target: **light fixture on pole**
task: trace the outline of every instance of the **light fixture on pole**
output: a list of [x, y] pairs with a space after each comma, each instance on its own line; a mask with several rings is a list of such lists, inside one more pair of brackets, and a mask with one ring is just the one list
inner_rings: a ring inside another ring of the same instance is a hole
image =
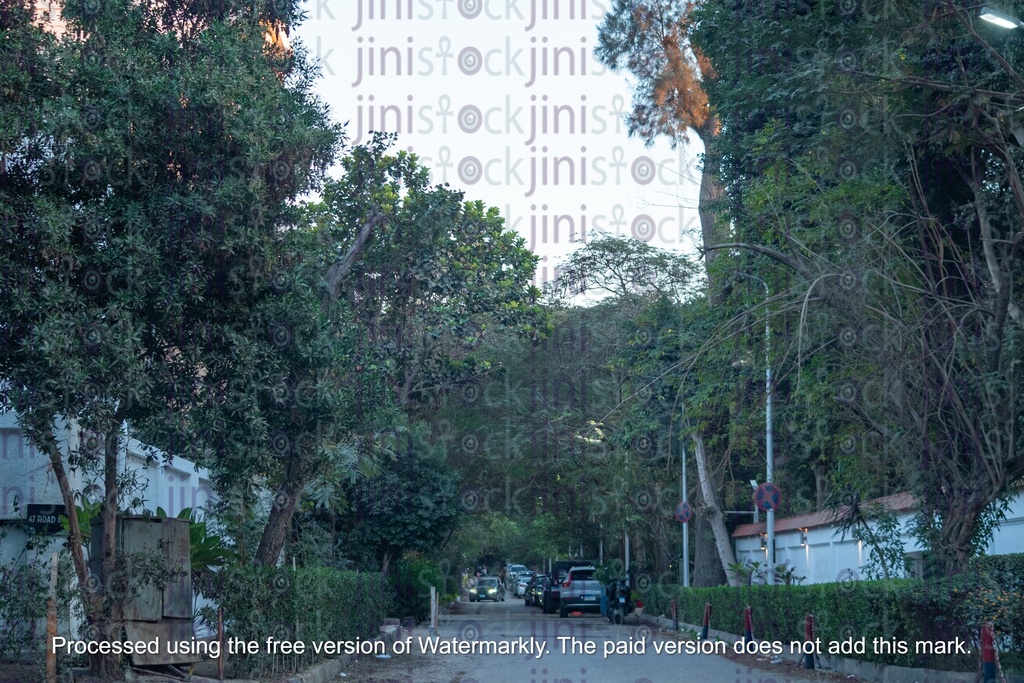
[[1014, 17], [1004, 13], [999, 12], [988, 7], [983, 7], [980, 12], [979, 17], [988, 22], [1003, 28], [1014, 29], [1024, 27], [1024, 23]]
[[[758, 281], [764, 286], [765, 294], [765, 402], [766, 476], [766, 482], [772, 484], [774, 475], [773, 438], [772, 390], [771, 345], [771, 333], [768, 303], [770, 295], [769, 287], [766, 281], [757, 276], [737, 271], [736, 275]], [[774, 509], [767, 509], [766, 514], [766, 528], [767, 562], [768, 566], [767, 579], [767, 584], [774, 584], [775, 552], [774, 544], [775, 528], [775, 520]]]

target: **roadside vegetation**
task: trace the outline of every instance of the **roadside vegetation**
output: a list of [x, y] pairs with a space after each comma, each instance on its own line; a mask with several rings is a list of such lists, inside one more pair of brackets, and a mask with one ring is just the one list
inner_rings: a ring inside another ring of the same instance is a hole
[[[537, 259], [496, 211], [453, 187], [429, 185], [427, 169], [385, 134], [353, 147], [313, 92], [316, 72], [306, 51], [279, 39], [301, 16], [296, 0], [224, 3], [67, 0], [61, 36], [37, 22], [28, 2], [7, 2], [0, 14], [0, 406], [17, 412], [25, 435], [48, 460], [66, 507], [67, 554], [59, 582], [95, 639], [121, 638], [128, 566], [115, 536], [117, 514], [144, 514], [136, 481], [118, 465], [129, 436], [209, 469], [219, 504], [190, 518], [195, 590], [225, 607], [231, 635], [330, 630], [333, 638], [371, 635], [389, 611], [424, 619], [430, 585], [448, 600], [460, 595], [463, 569], [513, 560], [538, 568], [556, 558], [629, 557], [633, 579], [692, 606], [755, 599], [766, 617], [792, 627], [795, 612], [856, 597], [856, 630], [881, 609], [901, 624], [913, 614], [948, 609], [969, 623], [997, 619], [1020, 655], [1021, 615], [999, 601], [1020, 596], [1020, 586], [1000, 583], [1014, 571], [979, 558], [1024, 477], [1021, 282], [1024, 203], [1021, 43], [978, 23], [963, 3], [890, 0], [876, 13], [865, 3], [777, 3], [742, 12], [722, 0], [616, 0], [600, 28], [599, 58], [637, 81], [630, 131], [644, 140], [701, 141], [701, 253], [695, 258], [598, 233], [568, 257], [543, 292], [532, 285]], [[878, 582], [853, 588], [789, 586], [786, 602], [735, 560], [729, 535], [751, 504], [750, 480], [765, 479], [766, 368], [772, 368], [777, 482], [785, 492], [779, 516], [834, 509], [866, 548]], [[1, 567], [0, 658], [34, 648], [30, 626], [45, 609], [41, 568]], [[914, 493], [919, 506], [913, 529], [939, 593], [925, 596], [907, 581], [893, 521], [865, 515], [861, 501], [896, 492]], [[677, 591], [681, 456], [691, 468], [693, 584], [706, 592]], [[96, 675], [117, 677], [125, 662], [96, 655], [89, 663]], [[253, 672], [295, 670], [312, 660], [250, 662]], [[975, 572], [988, 577], [973, 589], [957, 578]], [[93, 517], [102, 536], [89, 545]], [[167, 580], [155, 566], [146, 580]]]

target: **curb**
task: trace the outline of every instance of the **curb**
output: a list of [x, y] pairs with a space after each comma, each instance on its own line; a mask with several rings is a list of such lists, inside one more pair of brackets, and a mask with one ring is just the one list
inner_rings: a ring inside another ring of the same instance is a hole
[[[921, 668], [904, 667], [893, 665], [885, 665], [842, 657], [819, 655], [820, 661], [832, 671], [882, 683], [976, 683], [978, 679], [977, 672], [953, 672]], [[640, 616], [641, 622], [671, 630], [673, 626], [672, 620], [666, 617], [656, 617], [644, 614]], [[742, 641], [743, 637], [710, 628], [709, 639], [718, 639], [730, 643]], [[1005, 676], [1006, 683], [1024, 683], [1024, 674], [1009, 674]], [[778, 657], [795, 662], [802, 662], [802, 655], [784, 653]], [[688, 629], [700, 633], [701, 627], [679, 621], [680, 629]]]
[[[336, 679], [343, 668], [350, 664], [352, 658], [351, 654], [342, 656], [319, 663], [308, 670], [298, 674], [294, 674], [277, 679], [274, 683], [327, 683]], [[395, 623], [398, 619], [385, 619], [385, 625], [381, 626], [378, 640], [383, 640], [388, 648], [397, 640], [401, 627]], [[190, 676], [189, 683], [260, 683], [252, 679], [225, 679], [221, 681], [215, 678], [199, 676]], [[148, 677], [143, 675], [134, 679], [140, 683], [148, 683], [153, 682], [166, 683], [168, 679], [164, 677]]]
[[[305, 672], [281, 679], [276, 683], [325, 683], [336, 678], [343, 668], [351, 662], [352, 656], [346, 655], [335, 659], [329, 660], [317, 665]], [[378, 639], [384, 641], [389, 648], [397, 639], [401, 627], [386, 620], [385, 625], [381, 627], [381, 634]], [[221, 683], [218, 681], [211, 681], [208, 683]], [[202, 680], [195, 683], [207, 683]]]

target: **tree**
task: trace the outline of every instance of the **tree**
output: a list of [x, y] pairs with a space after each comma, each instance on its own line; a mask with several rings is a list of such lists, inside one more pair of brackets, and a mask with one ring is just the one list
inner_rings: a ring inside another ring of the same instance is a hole
[[[366, 330], [371, 344], [388, 358], [387, 369], [398, 404], [409, 411], [430, 410], [443, 389], [469, 380], [487, 368], [480, 367], [473, 353], [489, 327], [507, 327], [530, 336], [543, 335], [546, 321], [536, 300], [539, 294], [530, 284], [537, 260], [520, 236], [506, 229], [498, 211], [478, 201], [465, 201], [463, 193], [445, 186], [430, 187], [428, 173], [413, 156], [401, 151], [394, 156], [385, 155], [393, 137], [378, 135], [365, 151], [356, 150], [341, 180], [326, 185], [323, 202], [310, 208], [311, 220], [324, 228], [337, 245], [350, 245], [351, 257], [346, 259], [344, 290], [337, 285], [341, 268], [334, 266], [327, 274], [329, 295], [345, 299], [359, 325]], [[375, 172], [381, 179], [368, 184], [367, 177]]]
[[[704, 245], [720, 243], [727, 232], [723, 225], [716, 225], [713, 207], [722, 195], [712, 155], [708, 154], [720, 126], [704, 92], [703, 79], [712, 75], [710, 63], [689, 39], [692, 23], [692, 13], [699, 3], [688, 0], [615, 0], [599, 29], [597, 57], [613, 71], [625, 69], [636, 79], [632, 112], [627, 119], [629, 133], [651, 144], [659, 136], [666, 136], [673, 145], [686, 142], [691, 131], [701, 140], [705, 149], [701, 175], [699, 210]], [[713, 284], [711, 264], [715, 253], [706, 252], [705, 264], [709, 285]]]
[[[698, 393], [693, 388], [697, 373], [684, 372], [704, 344], [690, 335], [687, 325], [697, 324], [684, 313], [688, 307], [705, 311], [702, 297], [689, 294], [695, 268], [686, 257], [659, 251], [631, 240], [608, 237], [589, 243], [568, 258], [552, 290], [573, 293], [595, 288], [614, 294], [613, 303], [599, 306], [606, 319], [613, 308], [615, 318], [623, 325], [611, 359], [601, 367], [619, 387], [605, 413], [593, 418], [601, 423], [612, 455], [595, 477], [621, 478], [625, 472], [629, 477], [619, 503], [609, 507], [616, 512], [604, 521], [609, 529], [620, 528], [625, 521], [631, 529], [650, 518], [651, 500], [658, 501], [661, 510], [669, 498], [662, 492], [676, 490], [675, 484], [658, 485], [658, 479], [674, 480], [675, 468], [664, 477], [651, 467], [649, 448], [642, 448], [642, 458], [636, 458], [636, 443], [653, 443], [651, 435], [672, 433], [681, 402], [686, 408], [686, 419], [696, 427], [684, 437], [693, 441], [703, 503], [699, 514], [710, 533], [706, 539], [724, 568], [735, 561], [719, 499], [720, 472], [710, 467], [705, 445], [705, 430], [718, 402], [710, 398], [694, 413], [691, 403]], [[652, 539], [664, 559], [675, 554], [664, 550], [663, 531], [652, 526]], [[644, 502], [624, 516], [621, 503], [632, 496]], [[662, 463], [672, 462], [670, 444], [658, 444]], [[724, 569], [711, 575], [699, 574], [709, 584], [725, 577]], [[608, 418], [619, 410], [625, 414], [613, 422]]]
[[370, 565], [387, 574], [392, 562], [407, 552], [429, 553], [442, 546], [454, 530], [458, 514], [458, 478], [439, 454], [434, 453], [421, 434], [409, 431], [397, 435], [398, 447], [392, 457], [384, 459], [376, 475], [357, 480], [348, 487], [349, 512], [338, 521], [345, 533], [347, 553], [349, 557], [369, 556], [374, 561]]
[[[68, 30], [58, 38], [37, 26], [29, 3], [9, 2], [1, 12], [4, 98], [0, 106], [0, 248], [3, 258], [0, 312], [0, 374], [4, 407], [18, 411], [23, 432], [49, 459], [68, 511], [70, 548], [82, 591], [91, 585], [75, 509], [82, 492], [71, 489], [66, 468], [96, 470], [102, 474], [104, 530], [99, 561], [107, 589], [85, 595], [91, 638], [118, 640], [121, 605], [116, 584], [120, 565], [115, 534], [120, 489], [118, 459], [124, 424], [187, 406], [202, 379], [204, 363], [233, 342], [232, 328], [248, 320], [250, 299], [236, 286], [240, 277], [259, 279], [270, 275], [260, 269], [278, 228], [287, 223], [290, 200], [315, 186], [332, 156], [339, 133], [310, 93], [310, 68], [302, 52], [284, 53], [264, 39], [264, 29], [295, 24], [299, 12], [294, 3], [191, 4], [186, 8], [175, 3], [74, 2], [63, 7]], [[76, 444], [66, 424], [99, 434], [100, 452], [74, 447], [66, 461], [63, 446]], [[118, 675], [117, 657], [94, 656], [91, 663], [97, 675]]]
[[1019, 149], [1019, 46], [994, 44], [999, 35], [975, 24], [966, 6], [946, 1], [925, 6], [896, 4], [883, 19], [855, 9], [844, 16], [844, 7], [787, 7], [768, 14], [739, 16], [726, 3], [706, 2], [700, 11], [695, 38], [716, 68], [716, 80], [708, 85], [709, 99], [724, 124], [719, 150], [739, 239], [712, 248], [748, 250], [772, 260], [791, 278], [803, 308], [798, 343], [808, 353], [798, 358], [800, 367], [840, 347], [849, 378], [832, 399], [861, 425], [862, 441], [890, 461], [920, 501], [918, 530], [946, 572], [959, 571], [978, 546], [979, 520], [1024, 473], [1024, 457], [1016, 443], [1020, 375], [1013, 360], [1020, 354], [1020, 328], [1013, 294], [1024, 210]]
[[[269, 389], [251, 402], [253, 412], [242, 421], [263, 426], [264, 437], [243, 447], [266, 455], [260, 468], [230, 467], [224, 470], [233, 484], [243, 484], [254, 474], [265, 477], [275, 497], [255, 557], [256, 562], [271, 565], [279, 561], [305, 487], [336, 467], [338, 450], [355, 450], [360, 458], [373, 458], [397, 417], [393, 406], [415, 417], [428, 415], [444, 390], [469, 381], [484, 369], [472, 354], [487, 326], [507, 326], [525, 334], [544, 334], [544, 315], [535, 301], [537, 292], [528, 285], [538, 259], [524, 248], [522, 239], [504, 228], [500, 214], [446, 186], [429, 186], [427, 170], [407, 153], [388, 154], [394, 136], [377, 135], [370, 143], [354, 147], [342, 161], [343, 177], [324, 186], [324, 201], [308, 205], [288, 237], [294, 242], [280, 254], [281, 270], [296, 286], [272, 305], [272, 314], [259, 311], [253, 328], [283, 331], [290, 343], [280, 345], [271, 334], [256, 341], [264, 349], [242, 363], [232, 360], [226, 365], [228, 375], [240, 368], [280, 368], [283, 375], [260, 381]], [[306, 312], [320, 322], [309, 339], [292, 317]]]

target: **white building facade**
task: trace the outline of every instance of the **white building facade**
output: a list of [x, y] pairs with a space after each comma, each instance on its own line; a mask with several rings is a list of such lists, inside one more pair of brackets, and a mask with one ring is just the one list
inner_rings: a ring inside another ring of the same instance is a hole
[[[809, 514], [775, 519], [776, 564], [789, 563], [796, 576], [805, 577], [803, 583], [824, 583], [868, 578], [864, 569], [870, 558], [870, 549], [865, 544], [839, 532], [836, 523], [836, 513], [833, 509]], [[1019, 491], [1010, 504], [1006, 517], [995, 530], [985, 555], [1024, 553], [1024, 491]], [[900, 525], [900, 533], [904, 554], [909, 561], [912, 575], [921, 571], [921, 561], [924, 550], [910, 531], [910, 523], [916, 512], [915, 501], [910, 494], [902, 493], [875, 500], [869, 503], [883, 505], [894, 513]], [[762, 522], [738, 526], [732, 534], [737, 562], [757, 562], [764, 567], [767, 561], [766, 524]]]

